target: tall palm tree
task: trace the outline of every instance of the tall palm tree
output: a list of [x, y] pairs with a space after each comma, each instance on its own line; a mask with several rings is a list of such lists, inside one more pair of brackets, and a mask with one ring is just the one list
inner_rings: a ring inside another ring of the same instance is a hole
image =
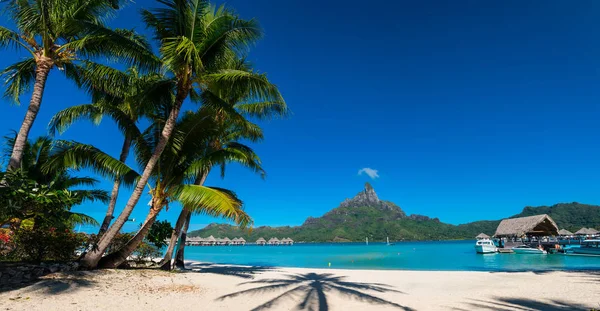
[[[229, 157], [219, 158], [215, 155], [226, 154], [231, 142], [243, 139], [248, 139], [254, 142], [263, 139], [262, 130], [256, 124], [249, 122], [247, 118], [255, 118], [262, 119], [286, 115], [288, 111], [287, 106], [276, 86], [270, 83], [266, 76], [252, 71], [250, 65], [243, 59], [231, 61], [229, 74], [236, 74], [239, 78], [232, 81], [227, 79], [213, 79], [202, 94], [203, 109], [211, 112], [217, 125], [219, 135], [215, 135], [210, 145], [213, 157], [206, 167], [200, 172], [199, 181], [203, 183], [214, 166], [221, 166], [221, 174], [224, 178], [225, 165], [229, 162], [242, 162], [235, 157]], [[189, 210], [184, 207], [179, 215], [172, 233], [169, 245], [161, 263], [161, 268], [169, 270], [173, 268], [171, 261], [174, 248], [178, 245], [175, 266], [183, 266], [183, 255], [187, 230], [182, 227], [188, 228], [191, 214]], [[247, 83], [248, 80], [253, 80], [256, 87], [248, 88], [233, 88], [231, 83]]]
[[[237, 126], [233, 123], [217, 122], [214, 117], [215, 113], [212, 109], [204, 107], [196, 115], [206, 115], [214, 124], [212, 134], [208, 137], [203, 149], [198, 149], [199, 153], [197, 159], [190, 163], [187, 174], [195, 176], [194, 184], [199, 186], [203, 185], [211, 170], [216, 166], [221, 166], [221, 174], [224, 178], [226, 164], [235, 162], [260, 174], [264, 179], [265, 173], [261, 166], [260, 159], [251, 148], [241, 143], [240, 140], [246, 140], [257, 141], [262, 139], [262, 132], [259, 127], [255, 125]], [[184, 206], [179, 216], [172, 234], [169, 245], [166, 252], [161, 265], [165, 269], [172, 269], [171, 264], [172, 254], [180, 234], [185, 234], [187, 230], [181, 230], [183, 226], [189, 226], [189, 218], [192, 211], [192, 207]], [[182, 238], [179, 244], [182, 253], [185, 242], [185, 238]], [[247, 127], [251, 127], [254, 131], [248, 131]]]
[[204, 0], [158, 0], [165, 6], [151, 11], [145, 10], [141, 14], [147, 25], [153, 29], [160, 48], [161, 59], [165, 68], [175, 80], [175, 99], [152, 154], [148, 161], [132, 194], [125, 207], [113, 224], [102, 237], [94, 250], [87, 253], [81, 261], [82, 266], [89, 268], [96, 267], [104, 252], [112, 240], [121, 229], [133, 210], [139, 199], [172, 134], [183, 103], [190, 95], [196, 99], [204, 84], [216, 78], [208, 75], [212, 73], [221, 73], [221, 78], [237, 78], [228, 74], [224, 65], [228, 60], [238, 58], [239, 54], [261, 37], [262, 32], [255, 20], [247, 21], [240, 19], [232, 12], [223, 8], [216, 9]]
[[104, 20], [115, 11], [124, 0], [8, 0], [7, 12], [16, 26], [16, 31], [0, 26], [0, 47], [12, 46], [27, 52], [28, 57], [4, 69], [0, 74], [6, 76], [7, 87], [5, 95], [13, 98], [18, 104], [20, 96], [33, 84], [33, 91], [28, 108], [15, 142], [9, 162], [8, 169], [19, 168], [29, 133], [40, 109], [47, 78], [52, 69], [56, 68], [64, 72], [66, 76], [81, 84], [79, 63], [101, 55], [124, 60], [128, 63], [154, 68], [160, 64], [145, 44], [132, 32], [123, 30], [111, 30], [105, 26]]
[[[104, 116], [111, 118], [123, 133], [124, 139], [118, 161], [124, 162], [127, 160], [132, 144], [140, 143], [141, 132], [137, 125], [139, 120], [152, 113], [156, 107], [169, 104], [173, 100], [172, 87], [172, 80], [165, 78], [158, 74], [151, 74], [141, 75], [135, 68], [131, 68], [124, 72], [100, 65], [88, 66], [87, 71], [103, 72], [103, 74], [91, 73], [93, 77], [100, 76], [104, 77], [108, 76], [113, 80], [121, 81], [122, 88], [105, 88], [102, 81], [92, 81], [90, 87], [94, 103], [75, 106], [67, 108], [57, 113], [51, 120], [49, 126], [49, 131], [53, 134], [57, 132], [62, 133], [75, 122], [81, 119], [87, 119], [98, 125]], [[121, 182], [121, 178], [115, 178], [107, 211], [99, 230], [98, 237], [102, 236], [112, 220]]]

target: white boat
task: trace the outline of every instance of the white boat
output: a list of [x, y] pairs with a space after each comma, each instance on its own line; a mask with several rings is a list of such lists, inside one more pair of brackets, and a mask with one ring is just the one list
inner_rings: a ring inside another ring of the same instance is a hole
[[493, 241], [488, 239], [481, 239], [483, 240], [478, 240], [474, 246], [477, 253], [485, 254], [486, 253], [493, 253], [497, 252], [497, 248]]
[[587, 240], [584, 240], [581, 245], [580, 247], [574, 247], [569, 250], [574, 254], [591, 255], [596, 255], [600, 256], [600, 239], [591, 239]]
[[520, 245], [522, 246], [513, 247], [512, 249], [514, 253], [519, 254], [546, 254], [548, 253], [544, 250], [538, 248], [534, 248], [526, 245]]

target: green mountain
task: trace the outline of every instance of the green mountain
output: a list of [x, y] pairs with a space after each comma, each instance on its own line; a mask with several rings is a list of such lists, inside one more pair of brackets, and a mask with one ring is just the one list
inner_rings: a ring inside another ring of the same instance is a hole
[[[211, 224], [202, 229], [190, 232], [188, 236], [242, 237], [252, 242], [261, 237], [268, 239], [272, 237], [284, 238], [289, 237], [296, 241], [310, 242], [343, 241], [364, 241], [367, 236], [370, 241], [384, 241], [388, 236], [391, 241], [414, 240], [431, 240], [472, 239], [481, 232], [492, 235], [500, 221], [478, 221], [457, 226], [440, 222], [439, 219], [420, 215], [407, 215], [400, 207], [389, 201], [380, 200], [371, 185], [367, 183], [364, 190], [357, 194], [354, 198], [345, 200], [336, 208], [317, 218], [310, 217], [300, 226], [271, 227], [267, 226], [257, 227], [250, 231], [226, 224]], [[525, 207], [521, 213], [510, 218], [542, 214], [549, 214], [557, 223], [561, 229], [576, 230], [582, 227], [600, 227], [600, 206], [587, 205], [576, 203], [549, 206], [533, 207]]]

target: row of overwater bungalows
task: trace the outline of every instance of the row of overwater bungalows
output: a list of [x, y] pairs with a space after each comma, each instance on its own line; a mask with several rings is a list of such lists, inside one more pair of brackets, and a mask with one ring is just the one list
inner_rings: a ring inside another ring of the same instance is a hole
[[[212, 235], [207, 238], [197, 237], [190, 237], [186, 239], [186, 246], [220, 246], [224, 245], [241, 246], [246, 245], [247, 241], [243, 238], [239, 238], [229, 239], [228, 237], [222, 238], [216, 238]], [[289, 238], [284, 238], [280, 240], [277, 238], [272, 238], [268, 240], [268, 241], [261, 237], [254, 243], [257, 245], [293, 245], [294, 241]]]

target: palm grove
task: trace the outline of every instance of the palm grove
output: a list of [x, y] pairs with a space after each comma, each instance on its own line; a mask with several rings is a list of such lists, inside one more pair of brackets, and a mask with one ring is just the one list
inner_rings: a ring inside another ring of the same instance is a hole
[[[0, 27], [0, 47], [25, 52], [28, 57], [4, 69], [5, 97], [17, 102], [22, 98], [30, 98], [28, 108], [20, 129], [12, 136], [6, 138], [5, 169], [2, 173], [0, 189], [0, 222], [5, 238], [0, 240], [0, 256], [15, 260], [53, 260], [74, 257], [77, 249], [82, 250], [78, 260], [83, 268], [113, 268], [119, 266], [148, 240], [163, 244], [164, 237], [156, 239], [157, 215], [171, 204], [182, 208], [173, 228], [161, 267], [172, 269], [174, 256], [181, 265], [185, 235], [192, 215], [202, 214], [225, 218], [244, 228], [252, 225], [252, 220], [233, 191], [204, 185], [207, 177], [214, 169], [223, 176], [229, 163], [238, 163], [264, 177], [260, 159], [248, 144], [263, 140], [263, 134], [256, 120], [286, 115], [287, 107], [276, 86], [246, 61], [248, 50], [263, 36], [258, 21], [242, 19], [229, 8], [215, 6], [203, 0], [156, 0], [155, 7], [141, 10], [141, 18], [154, 35], [149, 39], [129, 29], [111, 29], [106, 23], [128, 0], [10, 0], [4, 6], [15, 27]], [[46, 80], [62, 73], [91, 98], [91, 103], [72, 106], [59, 112], [49, 121], [48, 136], [33, 139], [28, 136], [42, 105]], [[109, 155], [88, 142], [65, 141], [53, 138], [76, 122], [100, 123], [104, 117], [113, 120], [122, 134], [119, 156]], [[150, 210], [137, 232], [125, 235], [120, 233], [146, 188], [151, 196]], [[107, 203], [106, 215], [100, 224], [84, 214], [70, 212], [73, 206], [95, 200]], [[114, 182], [110, 192], [93, 188], [99, 180], [75, 174], [83, 168]], [[83, 223], [97, 224], [100, 229], [97, 234], [85, 238], [72, 232], [73, 226]], [[117, 199], [124, 189], [132, 189], [129, 199], [119, 215], [114, 215]], [[182, 111], [183, 102], [190, 102], [193, 109]], [[135, 159], [135, 167], [126, 164], [126, 159]]]

